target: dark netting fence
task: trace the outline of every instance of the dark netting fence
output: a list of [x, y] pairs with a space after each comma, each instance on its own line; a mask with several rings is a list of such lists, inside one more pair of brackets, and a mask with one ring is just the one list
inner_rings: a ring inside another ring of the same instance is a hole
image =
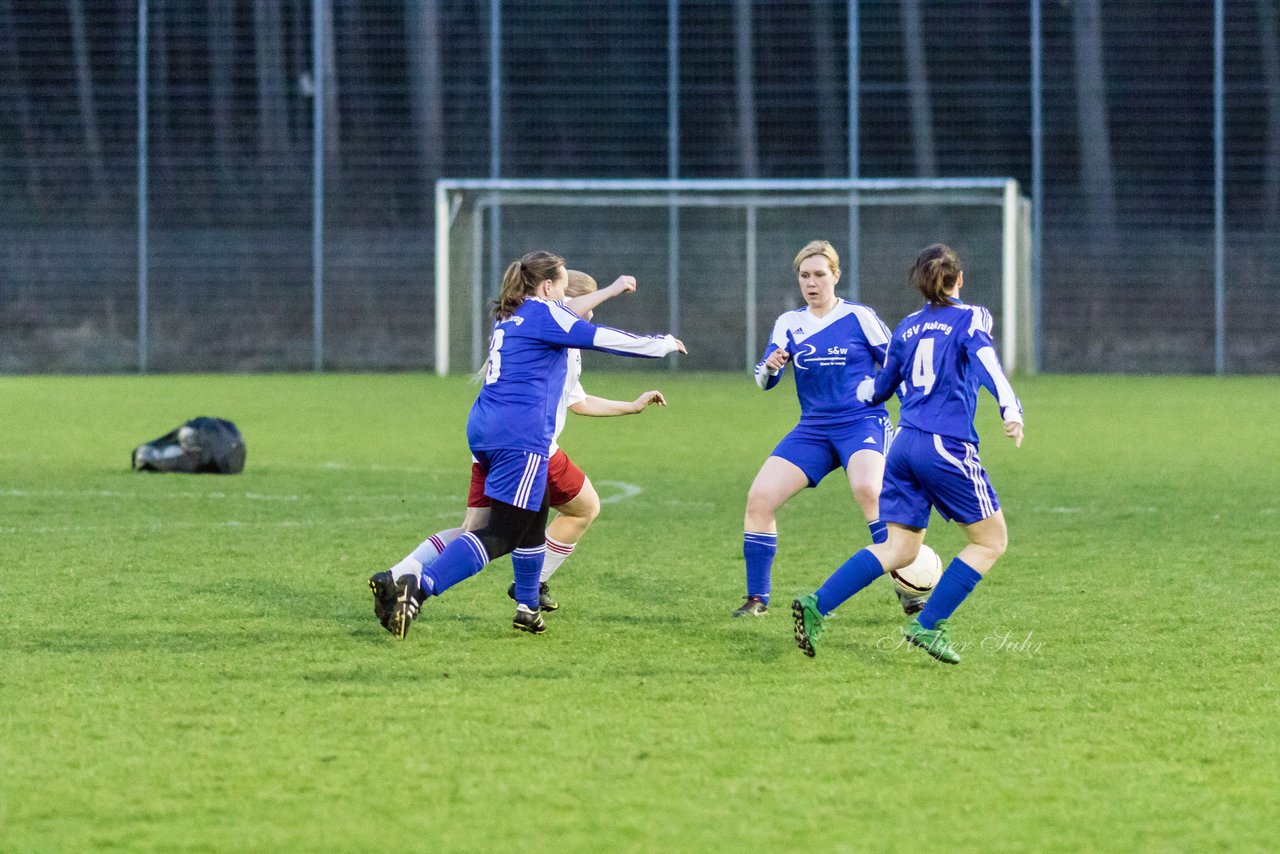
[[[433, 368], [437, 366], [434, 187], [439, 178], [651, 179], [1014, 178], [1041, 212], [1034, 345], [1044, 371], [1273, 371], [1280, 369], [1280, 238], [1280, 17], [1274, 0], [1223, 0], [1224, 87], [1215, 99], [1215, 2], [1108, 3], [795, 0], [660, 0], [615, 4], [574, 0], [229, 0], [0, 0], [0, 372], [123, 371]], [[548, 218], [506, 210], [475, 250], [490, 270], [534, 242], [589, 261], [604, 278], [630, 271], [652, 286], [609, 318], [623, 325], [666, 327], [672, 271], [681, 292], [680, 331], [698, 347], [687, 367], [739, 368], [756, 327], [796, 301], [786, 270], [797, 245], [820, 235], [859, 260], [860, 293], [892, 324], [906, 310], [905, 269], [923, 243], [944, 239], [964, 246], [977, 273], [1001, 250], [983, 243], [976, 213], [894, 228], [887, 210], [862, 209], [852, 249], [847, 207], [758, 211], [758, 302], [742, 303], [744, 210], [682, 209], [679, 266], [667, 266], [667, 209], [621, 207]], [[1223, 167], [1223, 229], [1216, 230], [1215, 164]], [[1042, 57], [1041, 86], [1033, 87], [1032, 56]]]

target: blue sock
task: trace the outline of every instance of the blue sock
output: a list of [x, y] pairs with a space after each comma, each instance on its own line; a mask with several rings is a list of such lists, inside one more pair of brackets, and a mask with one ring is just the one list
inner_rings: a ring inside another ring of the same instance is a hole
[[746, 562], [747, 592], [748, 596], [759, 596], [767, 605], [771, 588], [771, 568], [777, 549], [777, 533], [744, 532], [743, 554]]
[[926, 630], [933, 630], [939, 620], [950, 618], [956, 609], [976, 586], [983, 576], [958, 557], [952, 560], [928, 599], [924, 608], [917, 619]]
[[888, 538], [887, 527], [887, 523], [877, 519], [868, 523], [868, 527], [874, 544], [878, 544], [886, 542]]
[[429, 595], [439, 595], [459, 582], [476, 574], [489, 562], [489, 557], [482, 543], [474, 534], [467, 531], [448, 545], [436, 560], [421, 570], [422, 590]]
[[863, 549], [852, 556], [832, 574], [815, 593], [820, 613], [827, 614], [883, 574], [884, 570], [879, 560], [868, 549]]
[[512, 552], [512, 560], [515, 584], [515, 597], [517, 602], [525, 605], [534, 611], [538, 611], [540, 602], [539, 585], [546, 551], [545, 544], [537, 547], [517, 549]]

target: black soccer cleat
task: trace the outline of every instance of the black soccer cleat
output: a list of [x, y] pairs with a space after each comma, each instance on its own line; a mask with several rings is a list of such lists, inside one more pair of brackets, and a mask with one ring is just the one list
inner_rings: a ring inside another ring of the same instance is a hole
[[918, 596], [910, 596], [895, 586], [895, 592], [904, 612], [908, 616], [914, 616], [923, 610], [928, 599], [928, 595]]
[[374, 613], [382, 626], [391, 632], [389, 621], [396, 602], [396, 588], [394, 579], [390, 570], [384, 570], [370, 577], [367, 583], [374, 596]]
[[[559, 606], [559, 602], [549, 594], [548, 586], [547, 582], [540, 582], [539, 589], [539, 610], [549, 612], [557, 610]], [[508, 589], [508, 596], [515, 601], [515, 586], [513, 582]]]
[[422, 603], [426, 597], [421, 591], [418, 578], [411, 573], [401, 577], [396, 583], [396, 599], [390, 615], [388, 629], [397, 639], [404, 640], [413, 621], [417, 618]]
[[744, 604], [732, 612], [734, 618], [748, 616], [760, 617], [768, 614], [768, 605], [761, 596], [755, 595], [749, 595], [745, 597]]
[[540, 611], [532, 611], [523, 603], [517, 605], [516, 611], [512, 624], [515, 629], [529, 633], [536, 634], [544, 633], [547, 628]]

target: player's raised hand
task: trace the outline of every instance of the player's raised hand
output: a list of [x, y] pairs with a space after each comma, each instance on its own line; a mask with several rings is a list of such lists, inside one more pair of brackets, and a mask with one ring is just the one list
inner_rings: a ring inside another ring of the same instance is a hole
[[681, 340], [673, 338], [676, 345], [676, 351], [682, 354], [687, 354], [687, 350], [684, 344]]
[[643, 393], [632, 403], [637, 413], [651, 405], [666, 406], [667, 402], [661, 392], [657, 390], [651, 390]]
[[637, 285], [636, 280], [633, 276], [625, 275], [621, 275], [608, 287], [618, 294], [631, 292], [635, 292]]
[[1014, 439], [1015, 447], [1020, 448], [1023, 438], [1023, 423], [1020, 421], [1007, 421], [1004, 422], [1005, 436]]
[[791, 355], [787, 350], [779, 349], [770, 354], [768, 358], [765, 359], [764, 364], [767, 369], [773, 372], [777, 372], [781, 370], [790, 359]]

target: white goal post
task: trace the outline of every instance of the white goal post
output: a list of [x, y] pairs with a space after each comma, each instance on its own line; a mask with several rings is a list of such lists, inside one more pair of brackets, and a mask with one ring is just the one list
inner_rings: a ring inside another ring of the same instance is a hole
[[485, 305], [495, 294], [506, 263], [535, 248], [555, 251], [605, 284], [623, 272], [638, 276], [638, 294], [607, 303], [600, 322], [639, 332], [673, 332], [686, 338], [691, 353], [677, 360], [694, 369], [731, 370], [753, 366], [777, 314], [802, 303], [789, 265], [796, 251], [812, 238], [831, 240], [842, 257], [841, 295], [871, 305], [891, 328], [920, 302], [906, 287], [906, 272], [921, 247], [939, 241], [955, 247], [966, 269], [965, 301], [986, 305], [995, 315], [1002, 359], [1008, 371], [1034, 369], [1030, 248], [1030, 206], [1012, 178], [958, 178], [954, 179], [666, 180], [441, 179], [435, 190], [435, 371], [443, 376], [452, 369], [475, 370], [485, 357], [490, 322]]

